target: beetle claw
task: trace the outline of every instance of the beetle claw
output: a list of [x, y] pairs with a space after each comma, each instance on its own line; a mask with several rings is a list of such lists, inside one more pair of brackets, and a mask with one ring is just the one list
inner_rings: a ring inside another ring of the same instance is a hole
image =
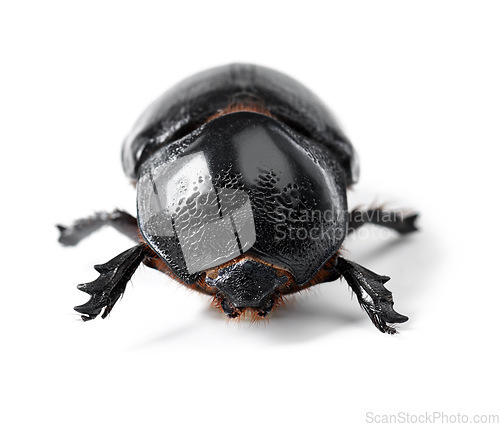
[[83, 321], [91, 320], [95, 318], [103, 311], [102, 318], [107, 317], [118, 300], [124, 293], [126, 286], [132, 275], [144, 258], [145, 254], [143, 245], [137, 245], [121, 254], [104, 264], [97, 265], [94, 267], [101, 275], [94, 281], [78, 285], [77, 288], [82, 291], [87, 293], [92, 297], [85, 304], [74, 307], [75, 311], [79, 312]]
[[380, 311], [381, 317], [385, 322], [392, 323], [403, 323], [409, 320], [408, 317], [397, 312], [393, 308], [392, 297], [390, 303], [385, 301], [378, 304], [378, 308]]
[[406, 322], [409, 318], [396, 312], [391, 305], [372, 303], [367, 303], [366, 300], [359, 300], [361, 306], [368, 315], [373, 323], [381, 332], [391, 334], [397, 333], [397, 331], [392, 324]]
[[408, 317], [400, 314], [395, 311], [393, 307], [394, 303], [392, 294], [384, 285], [390, 278], [387, 276], [381, 276], [355, 263], [339, 257], [337, 263], [336, 268], [339, 273], [344, 276], [356, 295], [361, 306], [368, 315], [376, 327], [382, 332], [392, 334], [397, 332], [390, 324], [407, 322]]
[[86, 321], [92, 320], [95, 319], [101, 310], [102, 309], [96, 310], [94, 309], [92, 304], [86, 303], [85, 304], [77, 306], [74, 307], [74, 310], [81, 314], [81, 320]]

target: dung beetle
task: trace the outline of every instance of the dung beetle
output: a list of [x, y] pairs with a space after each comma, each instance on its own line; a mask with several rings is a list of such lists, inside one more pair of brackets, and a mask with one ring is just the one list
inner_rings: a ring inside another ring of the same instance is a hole
[[101, 314], [106, 317], [125, 290], [128, 281], [141, 263], [165, 273], [185, 286], [212, 296], [214, 304], [231, 319], [247, 313], [256, 318], [264, 318], [283, 301], [283, 296], [304, 290], [314, 285], [344, 277], [373, 323], [380, 331], [391, 334], [396, 332], [393, 324], [405, 322], [408, 318], [394, 311], [392, 293], [383, 286], [389, 279], [342, 257], [341, 246], [347, 235], [366, 223], [387, 227], [403, 234], [415, 231], [416, 214], [406, 215], [381, 208], [347, 211], [346, 190], [358, 181], [358, 166], [355, 151], [326, 106], [309, 89], [290, 77], [268, 68], [247, 64], [231, 64], [204, 71], [182, 81], [162, 95], [142, 115], [123, 144], [122, 160], [125, 173], [137, 185], [137, 219], [124, 211], [101, 212], [76, 222], [68, 227], [58, 225], [62, 245], [74, 245], [104, 225], [110, 225], [134, 240], [137, 244], [104, 264], [94, 266], [100, 277], [77, 288], [91, 295], [89, 302], [74, 308], [87, 321]]

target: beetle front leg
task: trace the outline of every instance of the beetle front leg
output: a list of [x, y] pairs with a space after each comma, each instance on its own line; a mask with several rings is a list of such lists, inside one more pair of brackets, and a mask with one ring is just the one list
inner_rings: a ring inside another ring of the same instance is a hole
[[356, 295], [361, 306], [366, 312], [376, 327], [382, 332], [392, 334], [398, 331], [388, 324], [396, 323], [402, 323], [407, 321], [408, 317], [397, 313], [393, 308], [394, 304], [392, 294], [384, 285], [390, 278], [386, 276], [381, 276], [355, 263], [339, 257], [335, 268], [339, 274], [343, 276]]
[[91, 320], [98, 316], [104, 308], [102, 318], [104, 318], [109, 314], [120, 296], [122, 296], [130, 279], [146, 255], [146, 249], [144, 245], [140, 244], [120, 254], [111, 260], [104, 264], [93, 266], [100, 275], [96, 280], [84, 284], [78, 285], [78, 289], [91, 295], [90, 301], [82, 305], [74, 307], [74, 310], [82, 314], [81, 318], [85, 321]]
[[77, 244], [83, 239], [106, 225], [110, 225], [118, 231], [124, 234], [136, 242], [140, 242], [140, 234], [136, 218], [126, 212], [117, 209], [112, 212], [99, 212], [89, 217], [77, 220], [70, 226], [56, 225], [60, 232], [59, 242], [66, 246], [73, 246]]
[[396, 231], [401, 234], [407, 234], [418, 230], [415, 224], [418, 214], [413, 214], [406, 216], [402, 213], [398, 211], [389, 211], [377, 208], [365, 210], [354, 209], [350, 214], [348, 233], [351, 233], [360, 227], [364, 224], [369, 223], [395, 230]]

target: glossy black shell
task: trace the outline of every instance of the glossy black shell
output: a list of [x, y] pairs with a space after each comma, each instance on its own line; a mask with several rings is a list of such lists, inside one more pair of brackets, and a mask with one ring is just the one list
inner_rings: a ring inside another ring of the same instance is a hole
[[231, 64], [203, 71], [181, 81], [166, 92], [145, 110], [124, 142], [122, 157], [124, 171], [129, 178], [138, 179], [138, 167], [159, 148], [181, 138], [200, 126], [211, 116], [229, 105], [248, 101], [263, 104], [270, 113], [299, 133], [327, 147], [345, 169], [347, 186], [357, 181], [357, 161], [353, 147], [341, 130], [332, 113], [314, 93], [294, 79], [282, 73], [265, 67], [248, 64]]
[[[338, 250], [346, 234], [348, 222], [346, 188], [357, 180], [357, 167], [354, 150], [339, 128], [330, 112], [313, 93], [296, 81], [285, 75], [263, 67], [243, 64], [234, 64], [205, 71], [182, 81], [162, 96], [146, 110], [125, 142], [123, 150], [123, 166], [128, 176], [136, 180], [151, 174], [159, 165], [166, 164], [200, 151], [206, 153], [208, 164], [221, 171], [228, 171], [249, 152], [262, 153], [264, 149], [257, 138], [250, 137], [245, 144], [238, 144], [242, 134], [264, 132], [269, 141], [269, 154], [258, 155], [250, 161], [246, 172], [238, 171], [238, 178], [228, 177], [212, 178], [217, 188], [241, 188], [250, 196], [257, 233], [257, 241], [249, 252], [275, 265], [282, 266], [292, 272], [299, 286], [307, 283]], [[193, 283], [198, 276], [187, 271], [178, 241], [155, 240], [146, 234], [139, 215], [139, 224], [146, 240], [180, 279], [187, 283]], [[277, 241], [275, 234], [280, 221], [276, 214], [276, 205], [292, 219], [286, 222], [288, 228], [297, 226], [309, 230], [317, 227], [329, 229], [332, 233], [323, 238], [309, 239], [285, 238]], [[259, 104], [269, 111], [273, 117], [252, 112], [241, 112], [224, 115], [205, 123], [207, 119], [226, 107], [241, 103]], [[294, 213], [315, 210], [320, 212], [320, 218], [296, 219]], [[290, 173], [280, 174], [280, 166], [284, 158], [289, 164]], [[321, 215], [333, 212], [333, 220]]]

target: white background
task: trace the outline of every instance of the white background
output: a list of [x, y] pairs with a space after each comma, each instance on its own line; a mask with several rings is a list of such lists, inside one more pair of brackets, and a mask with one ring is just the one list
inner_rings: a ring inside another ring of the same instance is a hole
[[[492, 1], [207, 2], [91, 2], [2, 2], [0, 13], [0, 135], [2, 147], [2, 234], [0, 423], [4, 426], [152, 426], [267, 425], [362, 426], [373, 415], [407, 412], [415, 415], [436, 411], [448, 414], [499, 414], [499, 323], [498, 146], [500, 142], [500, 3]], [[55, 222], [66, 223], [95, 211], [119, 207], [134, 212], [135, 192], [121, 171], [121, 142], [145, 106], [177, 81], [204, 68], [235, 61], [259, 63], [284, 71], [309, 86], [333, 109], [360, 155], [362, 179], [350, 196], [353, 204], [377, 201], [419, 210], [421, 232], [403, 239], [367, 228], [365, 233], [345, 243], [348, 258], [389, 277], [398, 311], [411, 317], [396, 336], [383, 335], [374, 328], [343, 281], [325, 284], [294, 298], [265, 324], [231, 323], [210, 308], [207, 297], [191, 293], [159, 273], [141, 266], [109, 319], [82, 323], [71, 308], [87, 299], [75, 286], [98, 277], [92, 266], [106, 261], [132, 244], [108, 228], [70, 249], [58, 246]]]

